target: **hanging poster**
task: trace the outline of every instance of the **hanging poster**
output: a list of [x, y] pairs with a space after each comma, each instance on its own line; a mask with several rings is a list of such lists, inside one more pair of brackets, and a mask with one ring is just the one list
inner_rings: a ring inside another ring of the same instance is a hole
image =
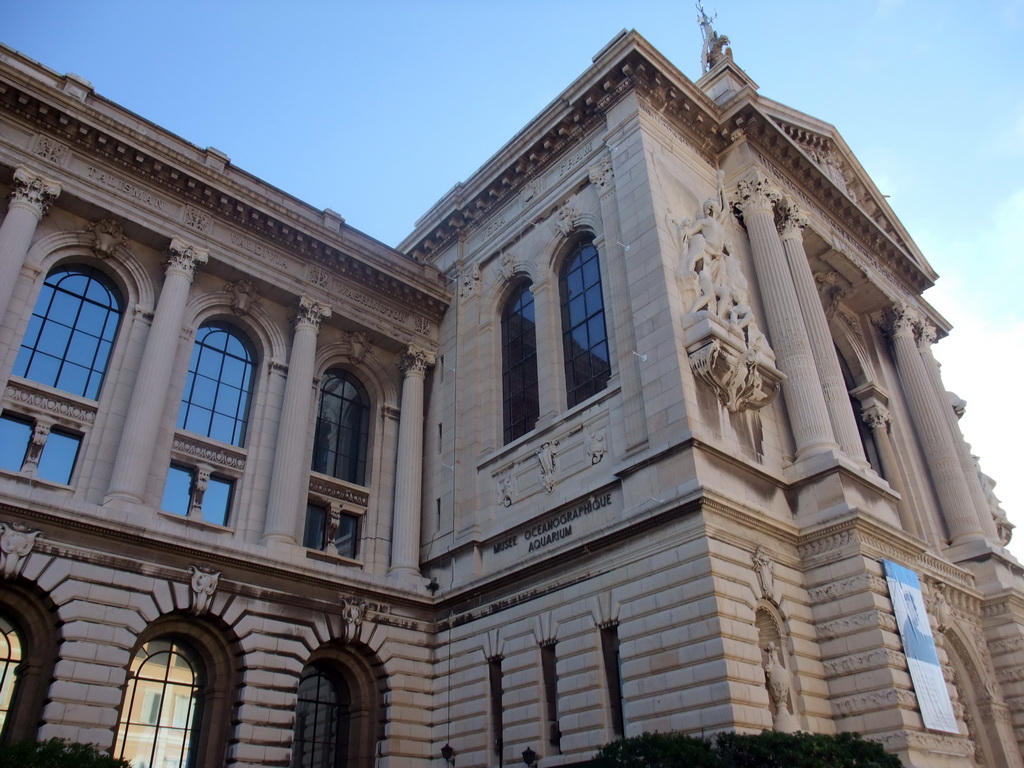
[[917, 574], [909, 569], [888, 560], [882, 560], [900, 636], [902, 640], [911, 678], [925, 725], [928, 729], [952, 733], [959, 733], [946, 683], [943, 677], [925, 607]]

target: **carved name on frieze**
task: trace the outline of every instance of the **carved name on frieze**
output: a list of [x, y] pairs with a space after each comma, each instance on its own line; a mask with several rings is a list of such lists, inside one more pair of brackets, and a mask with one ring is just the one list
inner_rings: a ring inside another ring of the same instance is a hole
[[288, 263], [284, 257], [277, 253], [254, 241], [232, 232], [229, 235], [231, 243], [237, 247], [241, 248], [264, 260], [281, 267], [286, 267]]
[[485, 238], [489, 237], [501, 228], [505, 226], [506, 222], [504, 213], [503, 213], [487, 224], [483, 232]]
[[100, 183], [156, 210], [163, 211], [166, 201], [141, 188], [110, 173], [88, 165], [87, 172], [89, 177]]
[[498, 554], [513, 549], [531, 553], [538, 551], [558, 542], [572, 537], [580, 533], [579, 525], [574, 531], [574, 522], [588, 516], [595, 511], [612, 506], [612, 492], [599, 493], [568, 508], [551, 514], [538, 522], [507, 535], [492, 545], [492, 554]]
[[46, 161], [56, 165], [62, 165], [70, 150], [69, 146], [50, 137], [40, 134], [37, 138], [33, 149], [33, 153]]
[[593, 150], [593, 143], [591, 140], [581, 147], [574, 153], [559, 164], [557, 171], [559, 177], [563, 176], [579, 165], [590, 155]]
[[351, 289], [346, 285], [339, 285], [338, 292], [343, 296], [349, 300], [366, 308], [382, 316], [403, 324], [407, 322], [409, 318], [409, 314], [388, 305], [372, 297]]
[[95, 419], [95, 411], [79, 404], [19, 387], [9, 383], [5, 390], [5, 397], [32, 407], [38, 410], [47, 412], [85, 424], [92, 424]]

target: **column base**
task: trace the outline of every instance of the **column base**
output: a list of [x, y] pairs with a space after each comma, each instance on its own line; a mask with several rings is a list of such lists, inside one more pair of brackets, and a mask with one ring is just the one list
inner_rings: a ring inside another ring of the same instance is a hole
[[388, 572], [388, 578], [397, 584], [408, 589], [417, 590], [424, 590], [428, 581], [420, 572], [418, 569], [410, 566], [397, 566], [392, 568]]

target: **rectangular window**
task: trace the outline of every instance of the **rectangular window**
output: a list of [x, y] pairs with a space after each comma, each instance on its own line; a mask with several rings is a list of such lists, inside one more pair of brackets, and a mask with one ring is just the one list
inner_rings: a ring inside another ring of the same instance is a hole
[[490, 707], [493, 753], [496, 759], [501, 763], [503, 752], [503, 675], [501, 667], [502, 657], [497, 656], [489, 659], [488, 664], [490, 700]]
[[31, 421], [5, 414], [0, 417], [0, 467], [15, 472], [20, 472], [24, 462], [27, 450], [33, 431], [33, 425]]
[[304, 528], [303, 545], [308, 548], [318, 550], [324, 550], [327, 511], [324, 507], [314, 504], [307, 504], [306, 519]]
[[622, 684], [620, 667], [621, 663], [617, 625], [613, 624], [601, 628], [600, 638], [610, 711], [610, 722], [612, 733], [615, 738], [622, 738], [624, 734], [624, 722]]
[[334, 510], [312, 502], [307, 504], [303, 538], [303, 546], [314, 550], [329, 551], [328, 543], [329, 537], [333, 535], [333, 544], [337, 554], [350, 559], [355, 559], [358, 553], [359, 523], [359, 516], [344, 513], [338, 509]]
[[29, 419], [5, 413], [0, 419], [0, 467], [52, 482], [66, 485], [70, 483], [82, 440], [82, 436], [56, 428], [52, 428]]
[[561, 734], [559, 724], [557, 682], [557, 666], [556, 643], [552, 641], [541, 646], [541, 666], [546, 710], [548, 743], [560, 752], [560, 744]]
[[205, 522], [225, 527], [228, 521], [234, 486], [234, 479], [212, 474], [208, 466], [192, 467], [173, 463], [169, 468], [161, 504], [161, 510], [184, 516], [201, 519]]

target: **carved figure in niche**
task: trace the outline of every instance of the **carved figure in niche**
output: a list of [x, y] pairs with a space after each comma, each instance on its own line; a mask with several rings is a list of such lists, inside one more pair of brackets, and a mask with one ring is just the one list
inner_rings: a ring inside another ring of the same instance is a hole
[[789, 672], [781, 662], [781, 653], [774, 643], [769, 643], [763, 649], [766, 655], [763, 664], [767, 689], [772, 707], [773, 721], [776, 731], [791, 732], [797, 729], [791, 702], [792, 678]]
[[931, 615], [936, 619], [936, 629], [941, 632], [948, 628], [951, 624], [952, 620], [952, 611], [945, 596], [945, 585], [941, 583], [935, 583], [932, 588], [933, 596], [929, 607]]
[[190, 583], [192, 600], [190, 611], [194, 616], [202, 616], [207, 613], [219, 583], [220, 572], [199, 566], [189, 565], [188, 570], [192, 578]]
[[764, 547], [758, 546], [752, 556], [752, 561], [755, 567], [761, 592], [764, 599], [774, 600], [774, 563], [768, 554]]
[[708, 72], [724, 58], [732, 58], [732, 51], [726, 47], [731, 43], [727, 36], [717, 34], [712, 27], [713, 21], [717, 18], [717, 14], [709, 18], [699, 2], [696, 6], [700, 15], [698, 19], [704, 41], [702, 53], [702, 72]]
[[20, 575], [27, 561], [28, 556], [34, 547], [35, 542], [41, 531], [31, 529], [19, 523], [0, 523], [0, 575], [5, 579], [12, 579]]
[[498, 497], [499, 505], [505, 507], [510, 507], [512, 503], [512, 497], [514, 493], [514, 476], [510, 473], [499, 480]]
[[556, 457], [556, 450], [558, 445], [558, 441], [547, 441], [540, 446], [535, 452], [540, 464], [542, 479], [545, 490], [549, 493], [553, 492], [555, 485]]
[[600, 462], [607, 451], [606, 444], [606, 437], [604, 432], [594, 432], [590, 434], [587, 449], [590, 456], [592, 465]]
[[698, 295], [687, 311], [691, 313], [706, 309], [712, 313], [718, 313], [716, 286], [722, 283], [721, 276], [724, 260], [728, 249], [727, 236], [724, 224], [726, 219], [724, 187], [724, 172], [718, 171], [718, 198], [710, 198], [704, 202], [701, 217], [675, 222], [681, 236], [682, 262], [677, 269], [676, 276], [681, 288], [688, 288], [687, 292], [692, 292], [692, 286], [696, 283]]
[[121, 225], [117, 221], [110, 219], [103, 219], [86, 227], [92, 232], [94, 240], [93, 249], [97, 256], [101, 258], [112, 256], [118, 246], [126, 242]]

